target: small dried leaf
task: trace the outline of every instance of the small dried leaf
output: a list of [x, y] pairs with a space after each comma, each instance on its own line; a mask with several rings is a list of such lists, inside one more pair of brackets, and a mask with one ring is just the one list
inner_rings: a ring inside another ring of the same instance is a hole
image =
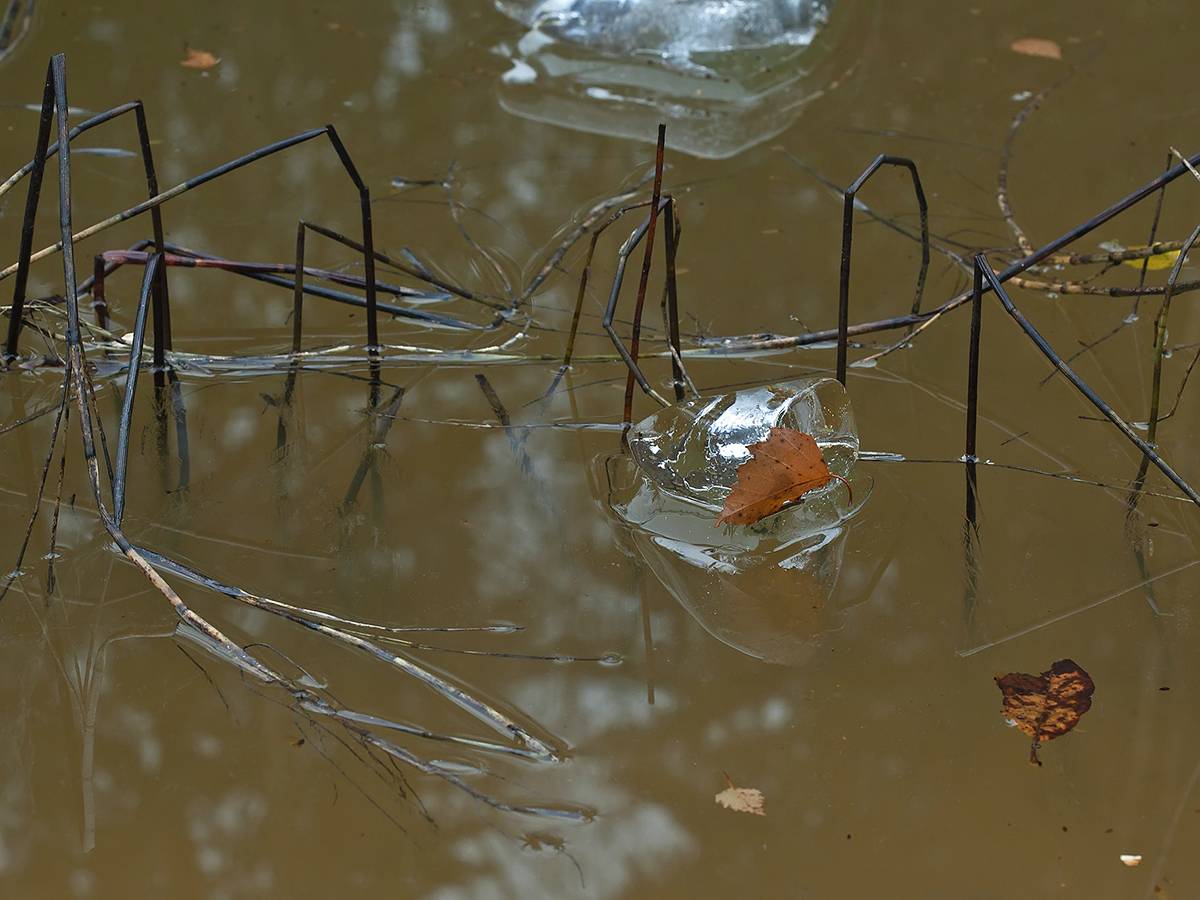
[[763, 795], [760, 790], [749, 788], [738, 788], [732, 786], [716, 795], [715, 799], [717, 803], [731, 810], [765, 816]]
[[1056, 738], [1070, 731], [1090, 708], [1094, 685], [1089, 675], [1071, 660], [1065, 659], [1054, 663], [1051, 669], [1036, 676], [1019, 673], [1006, 674], [995, 678], [1004, 698], [1004, 716], [1032, 739], [1030, 762], [1041, 766], [1037, 753], [1042, 742]]
[[202, 69], [208, 69], [218, 64], [221, 60], [212, 54], [206, 51], [196, 49], [189, 46], [185, 48], [187, 55], [185, 59], [180, 62], [181, 66]]
[[1025, 55], [1059, 60], [1063, 59], [1060, 46], [1053, 40], [1033, 38], [1022, 38], [1012, 43], [1010, 49], [1017, 53]]
[[1142, 855], [1133, 855], [1123, 854], [1119, 856], [1121, 861], [1126, 867], [1135, 867], [1139, 866], [1142, 860]]
[[727, 498], [716, 524], [749, 525], [777, 512], [801, 498], [805, 493], [824, 486], [834, 479], [845, 480], [830, 473], [819, 447], [811, 435], [785, 427], [772, 427], [766, 439], [747, 446], [752, 456], [738, 467], [736, 483]]

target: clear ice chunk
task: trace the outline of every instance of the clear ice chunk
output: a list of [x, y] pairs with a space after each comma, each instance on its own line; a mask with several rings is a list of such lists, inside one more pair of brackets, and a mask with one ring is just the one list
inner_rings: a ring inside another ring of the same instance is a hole
[[[858, 440], [850, 402], [841, 384], [826, 377], [785, 382], [678, 404], [643, 420], [629, 432], [629, 453], [605, 459], [609, 509], [628, 529], [629, 551], [641, 557], [673, 596], [714, 636], [739, 651], [772, 662], [797, 666], [810, 656], [830, 625], [826, 605], [840, 570], [849, 522], [871, 493], [872, 480], [857, 464]], [[737, 467], [751, 455], [747, 446], [765, 439], [774, 425], [811, 433], [821, 448], [831, 471], [847, 479], [853, 488], [853, 504], [837, 480], [806, 495], [803, 502], [748, 526], [716, 525], [716, 519], [737, 477]]]
[[503, 109], [519, 116], [587, 132], [653, 142], [659, 123], [667, 122], [666, 144], [675, 149], [705, 158], [727, 158], [781, 133], [795, 121], [805, 104], [835, 87], [842, 75], [821, 65], [830, 55], [835, 30], [852, 31], [857, 24], [827, 25], [833, 0], [496, 0], [497, 9], [531, 29], [521, 38], [494, 48], [513, 66], [500, 77], [498, 96]]
[[[750, 457], [749, 445], [764, 440], [772, 427], [783, 426], [813, 435], [832, 471], [850, 481], [858, 451], [858, 439], [851, 407], [843, 387], [836, 380], [822, 377], [773, 384], [711, 398], [701, 398], [670, 407], [638, 423], [632, 430], [629, 441], [630, 452], [644, 474], [664, 491], [719, 511], [737, 479], [737, 468]], [[837, 490], [827, 486], [815, 495]], [[838, 498], [844, 502], [844, 488]]]
[[619, 56], [649, 50], [669, 60], [686, 61], [693, 54], [778, 46], [807, 46], [826, 20], [832, 0], [533, 0], [499, 0], [497, 7], [516, 20], [554, 37]]

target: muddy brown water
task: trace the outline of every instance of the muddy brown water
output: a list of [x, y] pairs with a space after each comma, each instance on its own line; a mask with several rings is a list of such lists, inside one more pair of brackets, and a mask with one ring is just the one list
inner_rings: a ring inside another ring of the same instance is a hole
[[[1014, 467], [1075, 475], [1100, 486], [997, 466], [981, 468], [977, 592], [971, 602], [962, 544], [966, 308], [848, 381], [864, 448], [931, 462], [866, 463], [875, 490], [848, 530], [839, 576], [803, 666], [770, 665], [717, 641], [668, 592], [607, 510], [603, 457], [619, 449], [616, 432], [578, 426], [619, 421], [624, 375], [596, 319], [629, 218], [602, 241], [576, 367], [546, 404], [581, 265], [581, 245], [535, 295], [529, 333], [508, 348], [514, 362], [440, 365], [388, 350], [384, 381], [405, 391], [394, 424], [373, 452], [361, 363], [304, 370], [287, 407], [283, 373], [199, 365], [180, 373], [191, 450], [188, 486], [181, 490], [174, 434], [161, 454], [148, 382], [137, 395], [125, 531], [138, 543], [257, 594], [356, 620], [411, 627], [523, 626], [517, 633], [416, 633], [409, 638], [459, 649], [533, 655], [619, 656], [619, 665], [405, 651], [556, 746], [558, 762], [532, 762], [399, 734], [396, 741], [505, 803], [587, 811], [584, 822], [493, 810], [445, 781], [369, 755], [338, 727], [318, 728], [281, 694], [178, 635], [168, 603], [109, 544], [90, 497], [75, 419], [69, 421], [55, 591], [47, 592], [48, 499], [20, 575], [0, 607], [0, 881], [5, 897], [319, 897], [354, 891], [409, 898], [574, 897], [1189, 897], [1198, 890], [1200, 730], [1197, 726], [1196, 507], [1151, 495], [1129, 525], [1124, 498], [1138, 455], [1061, 379], [993, 303], [983, 319], [980, 457]], [[929, 194], [934, 231], [979, 248], [1013, 244], [995, 205], [996, 162], [1018, 99], [1083, 64], [1022, 128], [1009, 174], [1015, 209], [1036, 245], [1079, 223], [1161, 171], [1168, 146], [1197, 150], [1196, 78], [1190, 68], [1200, 12], [1187, 3], [890, 4], [841, 0], [830, 46], [810, 78], [826, 89], [783, 134], [726, 161], [670, 154], [667, 180], [683, 219], [680, 288], [686, 335], [790, 334], [835, 323], [841, 201], [786, 154], [845, 185], [881, 151], [915, 158]], [[48, 3], [1, 72], [4, 168], [15, 171], [31, 154], [47, 58], [66, 52], [71, 105], [92, 111], [143, 98], [165, 186], [280, 138], [333, 122], [372, 191], [378, 247], [411, 250], [451, 281], [498, 294], [508, 280], [527, 281], [575, 218], [646, 171], [651, 147], [515, 117], [497, 105], [497, 83], [523, 30], [481, 2], [419, 5]], [[165, 207], [169, 240], [230, 259], [288, 261], [300, 217], [355, 234], [357, 199], [328, 145], [310, 144], [219, 180]], [[175, 577], [186, 602], [273, 667], [301, 666], [345, 706], [445, 735], [494, 740], [488, 728], [388, 665]], [[289, 295], [220, 272], [171, 271], [175, 349], [214, 357], [279, 353], [290, 345]], [[1027, 764], [1028, 740], [1003, 722], [996, 673], [1041, 671], [1062, 657], [1079, 662], [1097, 683], [1093, 707], [1074, 732], [1042, 747], [1043, 769]], [[866, 321], [908, 309], [919, 250], [896, 233], [866, 223], [854, 239], [853, 319]], [[1147, 416], [1155, 302], [1143, 302], [1137, 321], [1077, 362], [1080, 373], [1130, 420]], [[1108, 333], [1129, 315], [1130, 300], [1014, 291], [1014, 298], [1063, 353]], [[53, 416], [3, 433], [4, 557], [14, 561], [44, 460]], [[137, 159], [79, 154], [73, 164], [77, 229], [142, 199]], [[830, 369], [831, 349], [689, 361], [692, 378], [707, 393]], [[61, 369], [5, 372], [0, 407], [6, 426], [57, 402]], [[306, 309], [307, 345], [364, 345], [362, 313], [313, 301]], [[469, 337], [387, 321], [382, 340], [393, 345], [480, 350], [512, 338], [515, 328]], [[1195, 484], [1196, 387], [1160, 431], [1161, 451]], [[1167, 197], [1159, 235], [1182, 239], [1195, 224], [1195, 184], [1182, 179]], [[905, 177], [885, 172], [863, 196], [880, 213], [915, 221]], [[1081, 242], [1145, 243], [1151, 212], [1147, 205]], [[767, 797], [763, 818], [718, 808], [726, 774]], [[93, 254], [149, 235], [142, 218], [80, 245], [81, 278]], [[534, 424], [517, 454], [478, 385], [484, 373], [517, 424]], [[140, 273], [122, 271], [109, 287], [117, 327], [129, 329]], [[954, 296], [965, 277], [935, 254], [925, 303]], [[15, 259], [24, 189], [15, 191], [0, 217], [4, 264]], [[779, 571], [760, 573], [747, 590], [767, 607], [795, 600]], [[1189, 295], [1173, 305], [1168, 345], [1200, 341]], [[393, 178], [443, 181], [449, 172], [471, 245], [456, 228], [442, 187], [391, 189]], [[98, 372], [96, 403], [112, 439], [120, 396], [117, 381]], [[137, 149], [131, 124], [93, 130], [79, 146]], [[1057, 41], [1064, 61], [1017, 56], [1008, 45], [1027, 35]], [[356, 268], [352, 253], [310, 237], [313, 264]], [[62, 290], [57, 257], [34, 268], [34, 297]], [[1165, 362], [1165, 391], [1172, 400], [1191, 354], [1181, 349]], [[186, 44], [222, 58], [209, 72], [180, 67]], [[51, 174], [37, 245], [55, 233]], [[353, 503], [345, 502], [365, 453], [375, 461]], [[22, 347], [29, 356], [59, 346], [27, 331]], [[647, 367], [660, 387], [670, 375], [661, 359]], [[459, 301], [433, 308], [479, 317]]]

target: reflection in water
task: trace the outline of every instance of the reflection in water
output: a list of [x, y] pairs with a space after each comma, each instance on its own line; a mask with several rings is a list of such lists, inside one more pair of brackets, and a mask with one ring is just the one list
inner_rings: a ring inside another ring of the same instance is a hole
[[[442, 886], [428, 895], [433, 900], [458, 900], [468, 898], [518, 897], [550, 900], [580, 894], [598, 898], [623, 897], [639, 878], [665, 870], [697, 852], [697, 841], [676, 811], [631, 792], [623, 785], [620, 766], [588, 757], [571, 773], [571, 793], [603, 813], [587, 825], [586, 837], [577, 829], [563, 830], [564, 837], [552, 836], [549, 841], [524, 839], [522, 852], [514, 852], [514, 839], [497, 828], [481, 829], [458, 840], [454, 852], [467, 872], [460, 883]], [[515, 697], [520, 706], [542, 721], [570, 720], [580, 709], [586, 711], [586, 723], [574, 735], [584, 747], [596, 747], [609, 740], [628, 740], [662, 725], [678, 713], [677, 705], [663, 693], [654, 707], [646, 704], [643, 686], [633, 680], [616, 677], [567, 679], [530, 678], [516, 688]], [[548, 857], [547, 848], [561, 850], [561, 860]]]
[[[629, 455], [605, 459], [610, 509], [629, 529], [633, 551], [653, 570], [667, 589], [711, 635], [748, 655], [784, 665], [802, 665], [812, 654], [828, 626], [826, 605], [840, 570], [847, 530], [844, 522], [866, 502], [872, 480], [857, 467], [858, 438], [848, 398], [838, 382], [816, 377], [681, 403], [647, 419], [633, 427]], [[736, 479], [738, 466], [749, 457], [748, 445], [764, 439], [773, 426], [785, 426], [814, 435], [832, 471], [848, 479], [857, 505], [844, 510], [836, 482], [808, 494], [803, 503], [748, 526], [715, 527], [716, 514]]]
[[778, 134], [796, 119], [803, 105], [823, 91], [801, 83], [814, 66], [819, 48], [812, 46], [826, 20], [830, 3], [790, 0], [773, 3], [715, 0], [544, 0], [540, 3], [500, 2], [499, 8], [531, 29], [514, 47], [500, 46], [496, 52], [512, 60], [512, 68], [501, 77], [500, 100], [505, 110], [527, 118], [591, 132], [651, 141], [661, 120], [668, 122], [667, 141], [671, 147], [702, 157], [726, 158]]
[[659, 805], [640, 803], [613, 783], [592, 784], [590, 792], [603, 800], [611, 815], [592, 823], [585, 848], [577, 849], [568, 843], [558, 866], [547, 865], [543, 851], [537, 851], [526, 842], [527, 853], [515, 853], [511, 840], [495, 830], [485, 830], [460, 841], [454, 850], [468, 873], [463, 883], [441, 886], [428, 895], [428, 900], [484, 900], [519, 897], [525, 900], [556, 900], [582, 892], [587, 897], [604, 898], [620, 897], [640, 879], [665, 870], [696, 852], [697, 844], [669, 810]]
[[197, 870], [218, 888], [214, 896], [231, 896], [238, 893], [250, 895], [272, 889], [275, 879], [271, 861], [264, 859], [252, 862], [241, 857], [237, 850], [239, 846], [253, 839], [266, 818], [268, 806], [265, 796], [257, 791], [232, 788], [218, 802], [206, 797], [194, 799], [187, 811], [187, 832], [195, 847], [194, 862]]

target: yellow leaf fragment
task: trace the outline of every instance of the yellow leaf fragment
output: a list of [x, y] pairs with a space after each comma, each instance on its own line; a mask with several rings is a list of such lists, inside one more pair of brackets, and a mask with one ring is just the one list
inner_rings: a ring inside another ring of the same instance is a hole
[[189, 46], [185, 48], [187, 57], [179, 63], [183, 66], [200, 69], [208, 69], [218, 64], [221, 60], [212, 54], [206, 51], [196, 49]]
[[738, 788], [732, 786], [716, 795], [715, 799], [717, 803], [731, 810], [765, 816], [763, 795], [760, 790], [749, 788]]
[[[1161, 270], [1173, 267], [1179, 255], [1179, 251], [1175, 250], [1153, 255], [1145, 259], [1134, 259], [1124, 260], [1123, 264], [1141, 269], [1144, 262], [1148, 270]], [[1129, 250], [1140, 250], [1144, 247], [1130, 247]]]
[[1142, 855], [1133, 855], [1123, 854], [1119, 856], [1121, 861], [1126, 867], [1135, 867], [1139, 866], [1142, 860]]
[[1060, 46], [1052, 40], [1035, 38], [1022, 38], [1012, 43], [1010, 49], [1015, 52], [1024, 55], [1060, 60], [1063, 58]]

